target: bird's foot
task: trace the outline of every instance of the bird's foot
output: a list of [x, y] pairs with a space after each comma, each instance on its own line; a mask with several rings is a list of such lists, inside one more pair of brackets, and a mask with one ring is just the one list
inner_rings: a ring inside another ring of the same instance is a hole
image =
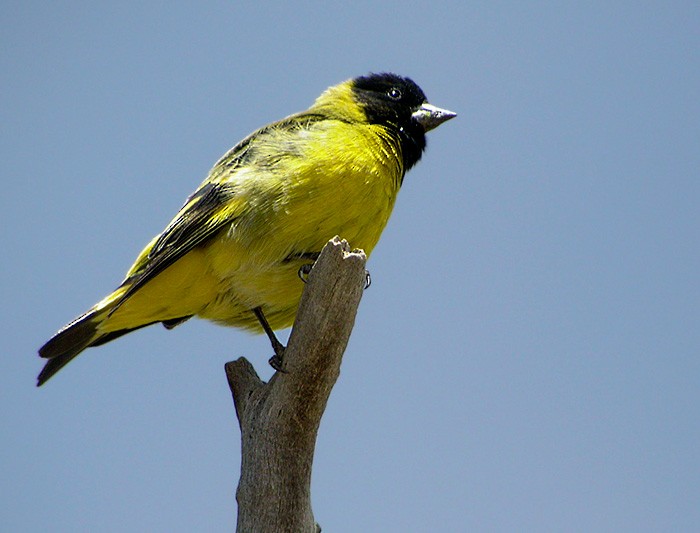
[[313, 267], [313, 264], [304, 264], [299, 268], [298, 273], [299, 278], [305, 283], [309, 282], [308, 281], [308, 277]]
[[268, 361], [271, 367], [275, 370], [282, 373], [288, 373], [288, 371], [283, 368], [283, 359], [279, 354], [275, 354]]

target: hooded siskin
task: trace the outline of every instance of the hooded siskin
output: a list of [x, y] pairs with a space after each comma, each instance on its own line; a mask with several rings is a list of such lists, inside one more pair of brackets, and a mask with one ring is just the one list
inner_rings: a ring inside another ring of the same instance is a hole
[[49, 360], [37, 379], [40, 386], [87, 347], [100, 345], [133, 330], [161, 321], [169, 329], [193, 316], [259, 332], [263, 330], [254, 310], [260, 310], [273, 330], [292, 325], [303, 288], [298, 273], [301, 267], [313, 262], [329, 239], [338, 234], [370, 256], [386, 224], [405, 174], [419, 160], [426, 145], [425, 132], [456, 115], [428, 104], [423, 91], [410, 79], [391, 74], [374, 74], [349, 80], [326, 90], [307, 110], [261, 128], [241, 141], [221, 158], [161, 234], [155, 237], [140, 254], [119, 287], [89, 310], [59, 331], [38, 352]]

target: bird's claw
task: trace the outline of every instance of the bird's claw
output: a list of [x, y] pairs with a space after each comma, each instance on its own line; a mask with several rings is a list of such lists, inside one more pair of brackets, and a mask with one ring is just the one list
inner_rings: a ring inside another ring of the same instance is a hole
[[308, 277], [313, 267], [313, 264], [308, 263], [310, 264], [305, 264], [300, 267], [298, 271], [298, 275], [301, 280], [305, 283], [309, 282], [308, 281]]

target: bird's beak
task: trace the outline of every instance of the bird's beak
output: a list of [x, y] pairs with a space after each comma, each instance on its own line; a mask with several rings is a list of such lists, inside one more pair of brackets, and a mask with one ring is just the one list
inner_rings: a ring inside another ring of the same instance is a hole
[[412, 115], [412, 118], [418, 122], [423, 127], [426, 132], [435, 128], [444, 122], [456, 116], [456, 113], [432, 105], [424, 102]]

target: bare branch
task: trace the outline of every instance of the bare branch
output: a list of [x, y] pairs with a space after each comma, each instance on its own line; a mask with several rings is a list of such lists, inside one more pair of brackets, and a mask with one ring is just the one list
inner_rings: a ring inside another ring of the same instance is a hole
[[277, 372], [267, 384], [262, 382], [249, 362], [244, 357], [226, 364], [226, 371], [241, 429], [242, 443], [241, 476], [236, 497], [239, 505], [237, 531], [314, 532], [320, 530], [313, 517], [310, 496], [311, 471], [318, 428], [331, 390], [339, 375], [341, 362], [354, 322], [365, 282], [365, 255], [363, 251], [350, 252], [348, 244], [336, 237], [326, 245], [310, 273], [284, 357], [284, 372]]

